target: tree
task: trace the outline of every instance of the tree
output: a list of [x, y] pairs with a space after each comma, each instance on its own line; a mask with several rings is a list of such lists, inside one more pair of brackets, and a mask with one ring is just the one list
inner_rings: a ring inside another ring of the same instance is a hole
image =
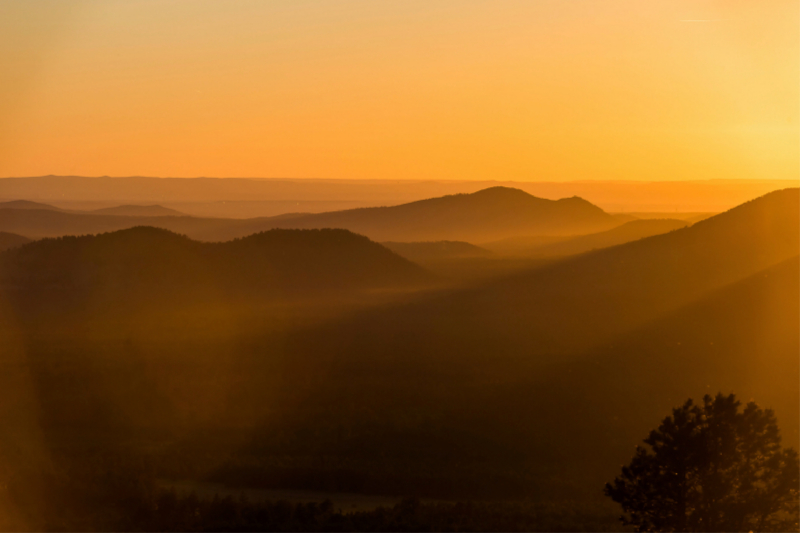
[[631, 462], [613, 482], [605, 485], [605, 494], [621, 505], [625, 514], [620, 518], [624, 524], [636, 526], [638, 531], [798, 531], [798, 488], [800, 484], [800, 466], [797, 452], [792, 449], [782, 449], [780, 434], [773, 411], [761, 409], [752, 401], [740, 412], [740, 403], [733, 394], [726, 396], [719, 394], [715, 398], [705, 395], [702, 406], [693, 404], [691, 399], [665, 419], [644, 441], [650, 449], [638, 446]]

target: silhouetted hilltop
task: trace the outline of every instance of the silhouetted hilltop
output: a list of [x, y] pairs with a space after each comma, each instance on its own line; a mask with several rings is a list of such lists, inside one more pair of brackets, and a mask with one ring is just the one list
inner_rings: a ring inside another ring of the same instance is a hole
[[428, 275], [424, 270], [365, 237], [342, 230], [274, 230], [223, 243], [201, 243], [165, 230], [151, 227], [136, 227], [131, 229], [101, 235], [40, 240], [0, 255], [0, 279], [3, 287], [46, 293], [48, 298], [57, 300], [59, 291], [84, 298], [108, 300], [114, 297], [150, 298], [157, 299], [177, 294], [201, 297], [225, 293], [272, 298], [308, 291], [400, 286], [428, 281]]
[[19, 235], [11, 233], [4, 232], [0, 232], [0, 252], [7, 250], [11, 248], [15, 248], [27, 243], [32, 241], [26, 237]]
[[399, 255], [408, 259], [414, 262], [423, 262], [450, 259], [484, 257], [493, 255], [490, 251], [467, 242], [453, 241], [437, 241], [435, 242], [382, 242], [381, 244]]
[[[443, 240], [482, 241], [523, 234], [575, 234], [607, 229], [619, 224], [615, 218], [588, 202], [579, 198], [569, 198], [555, 201], [537, 198], [517, 189], [502, 187], [494, 187], [469, 194], [459, 194], [424, 200], [396, 206], [367, 208], [309, 215], [288, 220], [257, 219], [244, 226], [250, 230], [271, 225], [283, 227], [306, 228], [338, 227], [366, 235], [372, 239], [382, 241], [438, 241]], [[224, 231], [210, 238], [222, 240], [231, 236]]]
[[146, 217], [175, 216], [187, 216], [179, 211], [158, 205], [121, 205], [121, 206], [99, 209], [90, 212], [94, 214], [107, 215]]
[[538, 256], [542, 257], [567, 256], [626, 243], [635, 240], [665, 233], [688, 226], [689, 222], [681, 220], [669, 219], [648, 219], [646, 220], [633, 220], [622, 225], [603, 232], [563, 239], [553, 242], [542, 242], [542, 238], [536, 237], [512, 238], [487, 244], [486, 247], [501, 253]]

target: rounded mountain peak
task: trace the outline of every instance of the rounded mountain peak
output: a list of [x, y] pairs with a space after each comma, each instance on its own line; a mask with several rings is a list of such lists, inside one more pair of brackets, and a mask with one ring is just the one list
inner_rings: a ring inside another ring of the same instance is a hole
[[503, 186], [494, 186], [474, 192], [471, 196], [477, 196], [501, 198], [507, 197], [508, 198], [518, 198], [522, 197], [537, 198], [522, 190], [515, 188]]

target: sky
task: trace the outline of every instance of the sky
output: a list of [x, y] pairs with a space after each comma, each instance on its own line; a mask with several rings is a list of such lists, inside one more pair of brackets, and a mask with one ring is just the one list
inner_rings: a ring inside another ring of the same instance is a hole
[[3, 0], [0, 4], [0, 177], [39, 175], [328, 178], [349, 179], [461, 179], [537, 181], [606, 180], [792, 179], [800, 177], [800, 3], [795, 0], [489, 0], [224, 0]]

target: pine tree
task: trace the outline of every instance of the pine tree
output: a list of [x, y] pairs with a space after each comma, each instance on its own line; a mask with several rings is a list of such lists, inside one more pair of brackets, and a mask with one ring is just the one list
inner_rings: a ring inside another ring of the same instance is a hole
[[605, 494], [621, 505], [625, 514], [620, 518], [624, 524], [636, 526], [638, 531], [798, 531], [798, 489], [800, 485], [800, 467], [796, 450], [782, 448], [780, 433], [772, 410], [762, 410], [752, 401], [740, 412], [740, 403], [733, 394], [726, 396], [719, 394], [715, 398], [705, 395], [702, 406], [689, 401], [675, 410], [644, 441], [649, 447], [638, 447], [630, 464], [622, 469], [622, 474], [604, 487]]

